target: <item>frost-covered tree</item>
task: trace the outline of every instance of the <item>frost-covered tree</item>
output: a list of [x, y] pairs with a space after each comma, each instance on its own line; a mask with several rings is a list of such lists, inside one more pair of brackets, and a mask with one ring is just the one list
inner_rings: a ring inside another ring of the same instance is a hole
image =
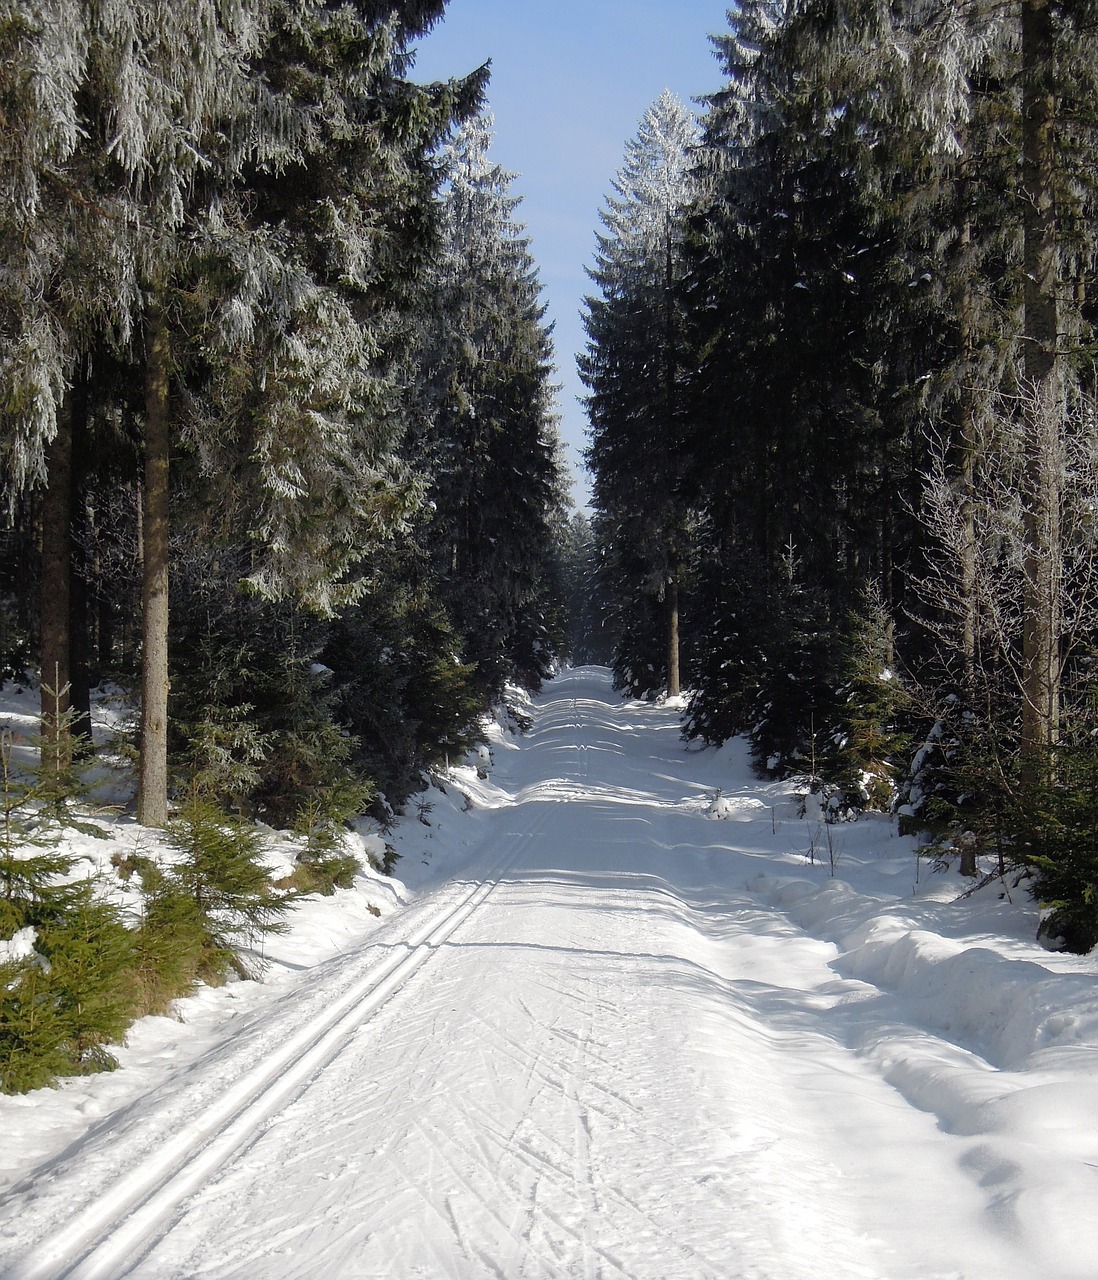
[[172, 301], [165, 291], [190, 240], [184, 231], [244, 160], [248, 130], [248, 58], [256, 52], [256, 11], [246, 3], [229, 10], [207, 0], [187, 0], [179, 5], [70, 3], [15, 8], [0, 15], [0, 29], [12, 47], [5, 77], [23, 115], [24, 133], [8, 139], [2, 167], [13, 189], [2, 235], [8, 244], [20, 244], [6, 292], [6, 321], [17, 331], [3, 373], [8, 408], [5, 437], [14, 489], [43, 477], [50, 448], [54, 473], [48, 493], [45, 567], [58, 575], [57, 623], [47, 611], [46, 638], [57, 659], [43, 676], [55, 682], [67, 661], [66, 645], [57, 635], [64, 627], [66, 537], [62, 526], [70, 505], [71, 437], [77, 400], [85, 397], [88, 353], [103, 335], [141, 360], [146, 370], [143, 655], [145, 673], [141, 805], [159, 822], [165, 815], [160, 778], [167, 681], [163, 659], [167, 601], [166, 566], [168, 319]]
[[[419, 87], [407, 80], [410, 41], [440, 17], [445, 2], [377, 6], [365, 1], [335, 7], [276, 0], [225, 6], [213, 0], [118, 5], [74, 1], [68, 4], [5, 7], [0, 13], [8, 101], [20, 127], [5, 137], [0, 173], [11, 194], [0, 232], [14, 253], [3, 292], [5, 444], [13, 490], [44, 480], [48, 450], [58, 443], [48, 495], [64, 512], [66, 398], [76, 399], [93, 341], [107, 340], [141, 374], [144, 390], [142, 728], [139, 809], [143, 822], [166, 820], [166, 766], [169, 455], [186, 447], [200, 464], [187, 487], [203, 509], [202, 532], [252, 540], [252, 585], [271, 596], [291, 594], [331, 609], [353, 560], [399, 525], [410, 493], [395, 463], [387, 353], [407, 285], [430, 249], [437, 173], [431, 153], [456, 116], [476, 105], [484, 73], [447, 86]], [[194, 475], [220, 478], [202, 489]]]
[[[1078, 389], [1093, 378], [1087, 338], [1093, 318], [1085, 282], [1094, 263], [1094, 104], [1096, 96], [1095, 5], [1031, 0], [1005, 6], [977, 1], [959, 7], [937, 3], [891, 7], [849, 3], [821, 45], [826, 61], [839, 49], [847, 67], [847, 83], [857, 83], [858, 50], [872, 63], [892, 65], [891, 122], [924, 139], [922, 155], [908, 159], [908, 187], [933, 196], [928, 220], [948, 254], [944, 271], [928, 256], [929, 271], [943, 282], [945, 347], [932, 382], [943, 395], [936, 408], [945, 410], [944, 431], [966, 535], [961, 563], [965, 685], [980, 683], [976, 642], [981, 630], [977, 578], [982, 551], [977, 542], [976, 515], [987, 500], [976, 479], [995, 472], [994, 458], [980, 458], [979, 449], [1014, 452], [1004, 434], [1020, 430], [1026, 464], [1021, 490], [1025, 553], [1016, 650], [1021, 672], [1019, 742], [1025, 775], [1035, 778], [1059, 738], [1061, 691], [1070, 640], [1064, 629], [1062, 563], [1070, 541], [1063, 524], [1063, 453], [1080, 430]], [[1016, 405], [1017, 426], [1000, 419], [1003, 393]]]
[[396, 458], [400, 421], [392, 353], [409, 321], [411, 282], [429, 259], [436, 238], [438, 169], [432, 157], [442, 137], [479, 101], [484, 72], [444, 85], [420, 87], [409, 82], [410, 42], [442, 15], [443, 3], [377, 7], [366, 3], [329, 7], [286, 2], [270, 5], [256, 105], [257, 121], [270, 129], [271, 146], [255, 154], [197, 247], [205, 271], [218, 282], [200, 318], [209, 362], [187, 404], [183, 438], [195, 450], [207, 536], [232, 540], [243, 525], [253, 547], [248, 585], [270, 600], [290, 596], [327, 615], [360, 590], [354, 566], [373, 549], [405, 530], [416, 488]]
[[443, 249], [432, 281], [431, 317], [424, 325], [416, 376], [423, 381], [422, 421], [409, 438], [409, 456], [426, 473], [428, 512], [422, 535], [431, 551], [440, 598], [463, 641], [463, 660], [476, 664], [478, 684], [495, 693], [509, 677], [536, 685], [547, 674], [559, 644], [559, 593], [554, 552], [556, 522], [564, 499], [553, 399], [551, 338], [527, 235], [514, 214], [521, 200], [510, 192], [514, 176], [490, 159], [491, 119], [483, 114], [465, 124], [447, 151]]
[[[402, 525], [416, 493], [396, 458], [402, 415], [393, 360], [409, 329], [416, 299], [415, 283], [437, 248], [439, 165], [434, 155], [455, 122], [477, 106], [486, 74], [482, 71], [448, 85], [418, 86], [403, 77], [411, 65], [409, 43], [442, 13], [443, 4], [383, 7], [361, 4], [337, 7], [276, 4], [264, 56], [265, 82], [280, 115], [299, 124], [283, 152], [250, 168], [235, 211], [209, 236], [208, 253], [223, 262], [223, 275], [208, 318], [218, 356], [206, 397], [198, 404], [188, 428], [203, 470], [220, 492], [222, 525], [246, 523], [257, 550], [249, 584], [269, 599], [291, 594], [326, 613], [354, 594], [353, 562]], [[223, 486], [226, 473], [241, 480], [228, 494]]]
[[774, 654], [764, 623], [788, 609], [780, 572], [787, 560], [797, 563], [805, 611], [824, 632], [843, 629], [865, 586], [876, 591], [893, 624], [900, 659], [917, 677], [921, 712], [952, 706], [968, 760], [953, 796], [983, 794], [1041, 776], [1060, 736], [1069, 752], [1088, 722], [1090, 625], [1079, 621], [1086, 596], [1079, 459], [1091, 436], [1087, 391], [1093, 381], [1094, 144], [1095, 12], [1092, 3], [815, 3], [738, 5], [718, 48], [729, 79], [708, 104], [703, 160], [712, 180], [692, 224], [691, 316], [696, 336], [691, 448], [700, 479], [699, 578], [694, 604], [704, 615], [691, 728], [711, 738], [764, 723]]
[[1064, 657], [1063, 559], [1065, 550], [1063, 452], [1072, 384], [1078, 376], [1078, 361], [1070, 356], [1080, 336], [1078, 306], [1095, 259], [1094, 193], [1096, 101], [1098, 97], [1098, 6], [1091, 0], [1022, 0], [1020, 18], [1023, 270], [1023, 358], [1026, 460], [1023, 511], [1025, 542], [1022, 639], [1023, 685], [1021, 740], [1023, 777], [1031, 783], [1048, 774], [1048, 756], [1059, 740]]
[[601, 551], [617, 597], [658, 602], [663, 617], [661, 654], [645, 660], [628, 639], [630, 610], [625, 615], [615, 667], [620, 682], [649, 691], [662, 681], [672, 695], [679, 692], [679, 602], [681, 582], [690, 557], [690, 505], [685, 488], [686, 468], [682, 449], [687, 336], [682, 304], [684, 218], [695, 192], [692, 151], [698, 139], [697, 120], [675, 96], [665, 91], [643, 116], [637, 135], [627, 143], [623, 162], [601, 216], [605, 229], [598, 237], [595, 265], [589, 272], [600, 293], [585, 300], [588, 346], [578, 365], [586, 387], [591, 442], [588, 450]]

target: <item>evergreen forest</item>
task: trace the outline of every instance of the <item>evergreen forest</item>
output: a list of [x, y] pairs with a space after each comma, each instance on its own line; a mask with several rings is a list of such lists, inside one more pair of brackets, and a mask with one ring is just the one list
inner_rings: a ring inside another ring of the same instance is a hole
[[[1086, 952], [1098, 942], [1098, 10], [1096, 0], [740, 0], [713, 41], [722, 87], [692, 107], [664, 92], [642, 118], [602, 208], [583, 319], [591, 516], [572, 508], [558, 433], [553, 338], [512, 175], [492, 160], [487, 65], [429, 85], [415, 78], [415, 44], [443, 19], [447, 0], [0, 0], [0, 675], [40, 693], [40, 733], [32, 747], [3, 736], [0, 937], [31, 941], [0, 954], [0, 1088], [16, 1091], [104, 1065], [128, 1022], [204, 981], [247, 971], [240, 941], [277, 928], [294, 896], [345, 887], [356, 870], [341, 833], [363, 813], [385, 826], [439, 769], [478, 746], [483, 718], [515, 687], [534, 691], [566, 662], [605, 662], [630, 697], [682, 699], [685, 738], [712, 745], [745, 734], [760, 773], [795, 777], [835, 823], [872, 808], [896, 813], [939, 866], [1022, 884], [1042, 903], [1048, 944]], [[133, 780], [124, 812], [165, 837], [176, 856], [118, 867], [140, 881], [144, 904], [138, 926], [64, 862], [57, 833], [96, 820], [95, 788], [105, 772]], [[270, 885], [261, 852], [265, 829], [291, 830], [301, 843], [293, 885]], [[91, 739], [93, 694], [109, 689], [136, 714], [110, 743]]]
[[932, 0], [741, 0], [714, 41], [724, 83], [693, 111], [666, 93], [645, 114], [603, 208], [580, 368], [587, 388], [598, 579], [617, 686], [647, 698], [686, 689], [685, 734], [705, 744], [747, 734], [760, 772], [798, 777], [834, 821], [870, 808], [893, 809], [940, 863], [974, 877], [983, 854], [1000, 874], [1024, 880], [1045, 909], [1042, 928], [1052, 944], [1087, 951], [1098, 941], [1098, 410], [1095, 356], [1098, 150], [1098, 6], [1085, 0], [947, 4]]
[[[0, 660], [6, 681], [38, 680], [42, 732], [34, 750], [4, 735], [3, 936], [32, 939], [4, 960], [0, 1068], [7, 1089], [100, 1064], [127, 1018], [244, 966], [232, 939], [274, 927], [295, 892], [331, 891], [355, 873], [339, 835], [348, 819], [371, 811], [383, 825], [445, 760], [459, 759], [480, 739], [480, 718], [511, 682], [536, 689], [565, 650], [572, 531], [556, 432], [551, 338], [510, 175], [491, 162], [486, 67], [428, 86], [412, 80], [413, 44], [441, 18], [445, 3], [157, 0], [0, 4], [0, 242], [0, 452], [6, 508], [0, 588]], [[136, 821], [177, 843], [180, 862], [120, 867], [141, 881], [146, 906], [138, 930], [68, 869], [54, 847], [64, 825], [87, 820], [89, 779], [101, 769], [132, 772]], [[265, 883], [257, 824], [300, 833], [300, 865], [287, 895]], [[131, 731], [96, 747], [91, 738], [92, 690], [107, 688], [141, 712]]]

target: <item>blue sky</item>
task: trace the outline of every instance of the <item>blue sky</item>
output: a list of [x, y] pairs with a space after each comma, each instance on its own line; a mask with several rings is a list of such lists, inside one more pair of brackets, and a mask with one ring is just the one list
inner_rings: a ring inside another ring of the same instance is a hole
[[[426, 81], [461, 75], [492, 59], [488, 106], [495, 118], [494, 159], [519, 175], [513, 191], [524, 198], [518, 213], [528, 228], [554, 330], [562, 433], [572, 465], [578, 473], [585, 426], [574, 354], [583, 348], [582, 299], [592, 289], [584, 268], [592, 263], [599, 212], [622, 160], [625, 142], [636, 133], [641, 116], [666, 87], [686, 102], [719, 87], [722, 76], [707, 35], [727, 31], [725, 0], [495, 0], [450, 0], [445, 19], [419, 46], [413, 78]], [[577, 474], [576, 501], [585, 501], [585, 482]]]

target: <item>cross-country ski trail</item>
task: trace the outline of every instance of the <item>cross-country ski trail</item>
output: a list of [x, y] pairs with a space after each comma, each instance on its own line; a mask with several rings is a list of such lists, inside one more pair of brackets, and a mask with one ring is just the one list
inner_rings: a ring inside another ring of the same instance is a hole
[[[753, 780], [740, 747], [703, 753], [681, 742], [677, 711], [622, 701], [601, 669], [582, 668], [557, 678], [536, 703], [533, 729], [516, 747], [499, 747], [484, 837], [463, 870], [388, 920], [359, 947], [301, 976], [299, 987], [76, 1146], [12, 1192], [4, 1215], [3, 1276], [288, 1279], [443, 1277], [815, 1280], [1009, 1280], [1046, 1274], [1083, 1275], [1027, 1215], [1001, 1146], [952, 1119], [913, 1078], [987, 1081], [983, 1100], [1010, 1094], [997, 1067], [873, 983], [843, 972], [836, 943], [795, 923], [780, 894], [759, 889], [805, 867], [805, 823], [792, 819], [787, 789]], [[720, 784], [725, 822], [705, 821]], [[809, 872], [822, 892], [833, 882], [817, 863]], [[876, 838], [898, 843], [882, 822]]]

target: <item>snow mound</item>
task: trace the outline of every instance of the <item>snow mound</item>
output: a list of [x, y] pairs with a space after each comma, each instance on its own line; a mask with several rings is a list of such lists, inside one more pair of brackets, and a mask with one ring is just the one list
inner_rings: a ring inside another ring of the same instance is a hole
[[706, 811], [706, 817], [711, 820], [725, 820], [748, 821], [769, 816], [769, 807], [761, 800], [755, 797], [718, 794], [712, 801]]

